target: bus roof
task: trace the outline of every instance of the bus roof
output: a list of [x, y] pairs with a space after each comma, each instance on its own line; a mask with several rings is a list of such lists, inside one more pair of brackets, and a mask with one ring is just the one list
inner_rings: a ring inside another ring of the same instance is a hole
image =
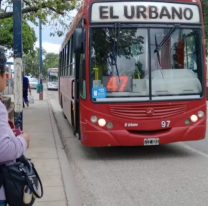
[[[86, 0], [82, 2], [84, 3], [83, 4], [77, 13], [77, 14], [74, 19], [70, 27], [68, 32], [65, 37], [60, 49], [60, 53], [70, 38], [77, 25], [84, 16], [87, 20], [86, 15], [89, 9], [90, 4], [94, 2], [114, 2], [125, 2], [125, 1], [121, 0]], [[164, 2], [171, 3], [175, 2], [176, 3], [187, 3], [198, 4], [201, 9], [201, 1], [199, 0], [160, 0], [154, 0], [156, 1], [150, 0], [149, 1], [143, 0], [137, 0], [137, 2], [155, 2], [160, 3]], [[128, 0], [127, 0], [126, 1], [126, 2], [132, 2]], [[135, 2], [135, 1], [131, 1], [133, 2]]]

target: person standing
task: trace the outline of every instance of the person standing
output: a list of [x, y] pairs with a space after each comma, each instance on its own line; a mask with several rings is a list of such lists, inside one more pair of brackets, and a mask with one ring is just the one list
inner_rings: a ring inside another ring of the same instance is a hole
[[[16, 137], [9, 124], [8, 123], [8, 113], [6, 108], [4, 104], [0, 101], [0, 165], [7, 164], [5, 165], [10, 165], [14, 163], [15, 163], [16, 159], [17, 159], [22, 156], [29, 146], [29, 135], [24, 133]], [[4, 50], [1, 46], [0, 48], [0, 93], [5, 90], [6, 84], [6, 77], [5, 72], [6, 62], [6, 58]], [[0, 182], [0, 206], [7, 206], [5, 193], [3, 185]]]
[[24, 73], [23, 76], [23, 107], [25, 107], [24, 102], [27, 106], [28, 107], [29, 107], [28, 92], [28, 88], [31, 95], [31, 90], [29, 80], [28, 78], [24, 76]]

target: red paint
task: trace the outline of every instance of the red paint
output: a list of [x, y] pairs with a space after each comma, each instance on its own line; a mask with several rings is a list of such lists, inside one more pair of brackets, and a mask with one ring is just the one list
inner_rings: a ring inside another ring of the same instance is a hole
[[39, 95], [39, 100], [43, 100], [43, 92], [40, 92]]
[[154, 109], [152, 108], [147, 108], [146, 111], [146, 115], [149, 117], [153, 116], [154, 112]]
[[[90, 86], [88, 81], [90, 72], [89, 69], [89, 41], [86, 42], [86, 69], [87, 79], [86, 83], [87, 97], [86, 101], [79, 97], [80, 111], [80, 120], [81, 140], [82, 144], [95, 147], [112, 146], [124, 146], [143, 145], [145, 138], [160, 138], [160, 144], [164, 144], [181, 141], [191, 141], [203, 139], [205, 138], [207, 109], [206, 102], [206, 92], [202, 100], [180, 101], [172, 101], [137, 103], [132, 103], [96, 104], [92, 102], [89, 97]], [[72, 124], [74, 99], [73, 98], [73, 92], [72, 87], [74, 78], [63, 77], [65, 78], [60, 78], [59, 99], [69, 123]], [[74, 20], [69, 31], [66, 36], [61, 49], [66, 45], [78, 23], [83, 16], [85, 19], [86, 39], [89, 40], [89, 8], [93, 0], [85, 0], [83, 5]], [[99, 118], [103, 118], [108, 122], [112, 122], [114, 126], [113, 129], [107, 129], [106, 126], [102, 128], [96, 123], [90, 123], [90, 116], [95, 115]], [[188, 118], [193, 114], [197, 114], [198, 110], [202, 110], [205, 112], [205, 116], [196, 123], [192, 123], [188, 126], [184, 124], [185, 119]], [[196, 3], [201, 8], [200, 0], [193, 1], [191, 0], [175, 0], [175, 2], [192, 3]], [[170, 127], [167, 129], [161, 128], [161, 121], [166, 121], [171, 120]], [[204, 87], [206, 91], [206, 63], [204, 57], [204, 66], [205, 70], [204, 77]], [[125, 123], [139, 124], [135, 127], [124, 127]], [[168, 58], [163, 67], [170, 63]], [[178, 57], [178, 61], [180, 62], [182, 57]], [[168, 0], [165, 2], [174, 2]], [[205, 48], [203, 48], [204, 52], [205, 54]], [[201, 12], [201, 18], [203, 18]]]

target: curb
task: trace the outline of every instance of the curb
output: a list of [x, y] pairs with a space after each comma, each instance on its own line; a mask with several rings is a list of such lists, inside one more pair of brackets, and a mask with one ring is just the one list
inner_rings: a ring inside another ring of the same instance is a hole
[[58, 155], [60, 165], [61, 169], [62, 176], [65, 192], [68, 206], [82, 206], [80, 197], [78, 192], [76, 188], [77, 187], [75, 181], [72, 170], [71, 169], [69, 165], [69, 162], [63, 145], [61, 141], [61, 138], [59, 134], [55, 116], [53, 110], [52, 105], [50, 101], [50, 99], [47, 99], [50, 117], [51, 122], [52, 126], [53, 134], [55, 142], [56, 148]]

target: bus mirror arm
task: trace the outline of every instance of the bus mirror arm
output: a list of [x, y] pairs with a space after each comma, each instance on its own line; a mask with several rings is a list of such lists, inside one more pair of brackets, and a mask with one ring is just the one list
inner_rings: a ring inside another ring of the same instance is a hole
[[76, 28], [73, 34], [73, 49], [75, 54], [82, 54], [84, 53], [84, 49], [85, 35], [86, 31], [85, 33], [85, 28]]

